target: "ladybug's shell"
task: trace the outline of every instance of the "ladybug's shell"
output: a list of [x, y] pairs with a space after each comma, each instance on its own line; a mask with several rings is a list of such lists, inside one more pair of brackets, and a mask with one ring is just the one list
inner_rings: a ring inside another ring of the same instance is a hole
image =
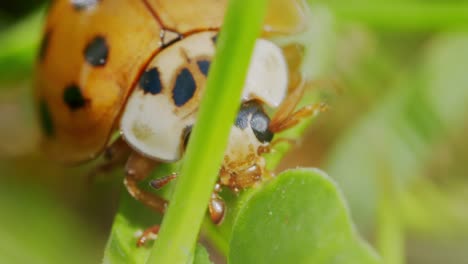
[[[220, 29], [227, 0], [148, 0], [144, 1], [126, 0], [114, 0], [110, 1], [96, 0], [82, 1], [58, 0], [53, 3], [50, 9], [39, 56], [36, 81], [36, 92], [40, 108], [40, 119], [44, 134], [44, 150], [52, 157], [62, 162], [71, 163], [92, 159], [103, 150], [116, 126], [126, 100], [148, 63], [164, 46], [162, 34], [166, 30], [173, 31], [183, 36], [199, 31]], [[293, 0], [275, 0], [267, 16], [265, 29], [269, 32], [292, 32], [300, 29], [303, 21], [297, 18], [302, 16], [301, 5]], [[289, 9], [287, 12], [277, 12], [286, 6], [280, 3], [286, 3]], [[282, 24], [282, 17], [286, 18]]]

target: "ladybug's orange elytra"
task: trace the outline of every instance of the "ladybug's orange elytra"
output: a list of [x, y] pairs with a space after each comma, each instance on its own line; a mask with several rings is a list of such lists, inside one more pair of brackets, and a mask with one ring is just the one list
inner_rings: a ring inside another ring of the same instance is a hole
[[[177, 35], [184, 36], [197, 32], [208, 30], [219, 30], [228, 0], [114, 0], [110, 1], [59, 0], [53, 2], [49, 10], [38, 61], [37, 74], [35, 85], [40, 107], [40, 118], [44, 133], [43, 147], [46, 152], [55, 159], [67, 163], [76, 163], [94, 158], [104, 149], [112, 132], [117, 129], [118, 119], [129, 95], [149, 61], [161, 51], [170, 40], [176, 39]], [[293, 32], [302, 29], [304, 22], [301, 2], [292, 0], [273, 0], [270, 6], [265, 25], [265, 34]]]

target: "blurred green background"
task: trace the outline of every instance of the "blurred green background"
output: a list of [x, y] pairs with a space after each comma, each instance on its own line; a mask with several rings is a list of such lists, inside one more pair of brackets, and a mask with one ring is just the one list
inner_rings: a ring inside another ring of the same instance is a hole
[[[389, 263], [468, 263], [468, 177], [465, 167], [468, 162], [468, 139], [465, 131], [468, 125], [468, 0], [370, 0], [324, 1], [310, 0], [314, 24], [307, 58], [310, 72], [315, 78], [334, 79], [340, 88], [338, 93], [326, 93], [323, 99], [330, 104], [330, 110], [320, 116], [297, 147], [283, 161], [281, 169], [299, 166], [320, 167], [336, 180], [347, 198], [352, 215], [357, 227]], [[33, 77], [33, 63], [41, 27], [43, 1], [18, 0], [0, 2], [0, 263], [91, 263], [99, 263], [118, 201], [121, 179], [101, 179], [90, 185], [86, 176], [91, 165], [75, 168], [63, 168], [46, 159], [37, 151], [38, 129], [35, 118], [31, 81]]]

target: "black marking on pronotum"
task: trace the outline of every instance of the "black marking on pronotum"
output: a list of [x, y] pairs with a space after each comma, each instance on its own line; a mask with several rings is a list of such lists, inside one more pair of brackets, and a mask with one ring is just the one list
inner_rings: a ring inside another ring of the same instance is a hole
[[71, 3], [74, 9], [78, 11], [79, 11], [91, 8], [98, 4], [99, 0], [71, 0]]
[[154, 67], [144, 72], [141, 76], [139, 82], [140, 86], [144, 91], [144, 93], [159, 94], [162, 90], [162, 85], [158, 68]]
[[74, 111], [79, 109], [85, 106], [86, 105], [88, 100], [83, 97], [81, 90], [77, 85], [73, 84], [71, 84], [65, 88], [63, 95], [63, 99], [65, 103], [69, 108], [70, 110]]
[[104, 36], [98, 35], [98, 36], [94, 37], [87, 45], [84, 51], [84, 56], [86, 61], [91, 65], [96, 67], [103, 66], [107, 63], [109, 51], [109, 47], [107, 43], [106, 39]]
[[48, 48], [50, 41], [51, 34], [51, 30], [47, 30], [42, 39], [41, 42], [39, 50], [39, 61], [42, 62], [45, 58], [47, 54]]
[[188, 144], [188, 140], [189, 141], [192, 130], [192, 125], [185, 127], [182, 134], [183, 144], [183, 149], [187, 149], [186, 148]]
[[270, 118], [260, 109], [260, 111], [258, 111], [254, 112], [250, 121], [251, 128], [255, 135], [258, 140], [263, 143], [271, 142], [273, 138], [274, 134], [270, 131], [269, 126], [270, 122]]
[[176, 79], [175, 85], [173, 91], [173, 99], [176, 106], [180, 107], [182, 106], [190, 100], [193, 96], [196, 90], [196, 84], [193, 76], [191, 72], [186, 68], [184, 68], [178, 75]]
[[218, 38], [218, 34], [217, 34], [215, 35], [211, 38], [211, 39], [214, 45], [215, 44], [216, 46]]
[[51, 114], [49, 108], [47, 104], [44, 100], [41, 100], [39, 106], [39, 115], [41, 128], [44, 134], [48, 137], [52, 137], [54, 133], [53, 121], [52, 120]]
[[200, 60], [196, 62], [198, 63], [197, 64], [200, 71], [206, 76], [208, 75], [209, 70], [211, 62], [208, 60]]

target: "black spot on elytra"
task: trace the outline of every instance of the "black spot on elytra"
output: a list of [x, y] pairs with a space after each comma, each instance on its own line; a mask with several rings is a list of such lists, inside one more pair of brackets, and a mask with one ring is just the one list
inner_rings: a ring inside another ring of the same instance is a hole
[[46, 102], [45, 101], [41, 101], [39, 107], [39, 115], [41, 128], [44, 134], [48, 137], [52, 137], [54, 133], [54, 130], [53, 123], [50, 111], [48, 106]]
[[97, 36], [89, 42], [86, 47], [84, 51], [84, 56], [86, 61], [93, 66], [97, 67], [105, 65], [107, 61], [109, 52], [109, 48], [105, 37], [101, 36]]
[[99, 0], [71, 0], [71, 3], [74, 9], [78, 11], [84, 10], [93, 7], [97, 4], [98, 4]]
[[264, 143], [271, 142], [272, 139], [274, 134], [269, 130], [270, 118], [262, 111], [258, 111], [253, 113], [250, 123], [252, 129], [256, 137], [260, 142]]
[[140, 78], [139, 82], [140, 86], [144, 91], [146, 93], [150, 93], [154, 95], [160, 93], [162, 90], [162, 84], [160, 78], [160, 74], [157, 68], [156, 67], [148, 70], [144, 72]]
[[208, 75], [209, 70], [211, 62], [208, 60], [201, 60], [196, 62], [198, 63], [197, 64], [201, 72], [206, 76]]
[[40, 48], [39, 47], [39, 52], [38, 57], [39, 55], [39, 61], [42, 62], [45, 58], [47, 53], [50, 40], [51, 34], [51, 30], [48, 30], [44, 35], [41, 41]]
[[69, 108], [70, 110], [74, 111], [79, 109], [83, 107], [87, 104], [87, 99], [84, 98], [82, 94], [81, 90], [77, 85], [73, 84], [66, 87], [63, 94], [63, 99], [65, 103]]
[[193, 76], [191, 72], [186, 68], [184, 68], [179, 74], [177, 77], [173, 91], [173, 99], [176, 106], [180, 107], [182, 106], [190, 100], [193, 96], [195, 92], [196, 88], [196, 84]]

